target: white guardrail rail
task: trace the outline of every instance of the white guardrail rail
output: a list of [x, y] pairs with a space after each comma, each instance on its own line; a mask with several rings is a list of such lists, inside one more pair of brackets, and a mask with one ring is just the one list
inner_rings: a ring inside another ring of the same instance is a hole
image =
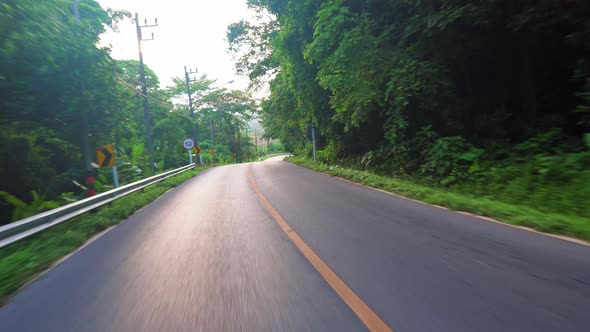
[[196, 164], [191, 164], [144, 179], [120, 187], [100, 194], [87, 198], [23, 219], [8, 224], [0, 227], [0, 248], [1, 248], [49, 228], [96, 208], [109, 203], [117, 199], [173, 176], [194, 168]]

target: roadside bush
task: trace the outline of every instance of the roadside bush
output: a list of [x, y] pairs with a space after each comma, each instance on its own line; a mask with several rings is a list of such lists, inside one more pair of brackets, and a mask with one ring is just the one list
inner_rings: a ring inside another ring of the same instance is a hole
[[479, 149], [468, 143], [462, 137], [456, 136], [451, 137], [445, 137], [437, 139], [426, 156], [424, 164], [420, 166], [420, 173], [442, 178], [439, 184], [446, 185], [454, 183], [467, 177], [470, 172], [475, 172], [479, 167], [479, 159], [485, 150]]
[[415, 162], [412, 161], [409, 154], [409, 149], [408, 145], [404, 143], [391, 146], [383, 146], [377, 150], [371, 151], [365, 154], [360, 161], [360, 162], [364, 170], [371, 170], [384, 175], [399, 177], [406, 176], [411, 173], [414, 168], [415, 170]]
[[590, 198], [590, 144], [585, 142], [590, 138], [565, 137], [558, 129], [548, 130], [515, 145], [503, 140], [486, 142], [486, 151], [466, 142], [461, 136], [440, 137], [429, 127], [424, 127], [413, 140], [395, 145], [386, 145], [360, 156], [335, 156], [337, 150], [333, 144], [318, 152], [319, 169], [334, 172], [333, 166], [406, 180], [431, 187], [445, 187], [452, 192], [528, 207], [547, 213], [556, 213], [590, 219], [590, 210], [588, 206]]
[[322, 162], [327, 163], [333, 162], [336, 161], [342, 150], [341, 146], [337, 143], [333, 141], [331, 141], [324, 149], [318, 150], [317, 151], [317, 159]]
[[279, 140], [275, 140], [270, 143], [270, 153], [277, 153], [284, 152], [285, 150], [284, 146]]
[[28, 203], [23, 201], [17, 197], [6, 192], [0, 190], [0, 202], [4, 201], [10, 204], [14, 207], [11, 218], [11, 221], [15, 221], [21, 219], [40, 213], [44, 211], [59, 207], [60, 206], [59, 202], [50, 200], [45, 200], [45, 196], [41, 195], [34, 191], [32, 193], [33, 198], [32, 202]]
[[486, 162], [481, 164], [477, 173], [473, 174], [462, 182], [452, 186], [453, 190], [510, 203], [531, 206], [541, 211], [552, 212], [557, 212], [569, 215], [576, 215], [590, 218], [590, 210], [587, 205], [590, 197], [590, 152], [580, 152], [553, 156], [541, 155], [534, 155], [525, 160], [519, 158], [500, 162]]

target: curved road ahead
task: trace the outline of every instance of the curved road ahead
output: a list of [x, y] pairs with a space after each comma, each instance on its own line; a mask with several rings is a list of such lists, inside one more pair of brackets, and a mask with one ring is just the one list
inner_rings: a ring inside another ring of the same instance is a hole
[[[356, 310], [360, 303], [396, 332], [413, 331], [587, 331], [590, 326], [590, 247], [499, 224], [400, 198], [301, 168], [275, 158], [266, 162], [218, 167], [207, 171], [166, 194], [70, 257], [23, 290], [0, 310], [0, 331], [360, 331], [368, 329]], [[314, 262], [299, 249], [305, 246], [333, 272], [332, 279]], [[332, 287], [334, 275], [351, 291], [343, 295]], [[350, 301], [356, 295], [360, 302]]]

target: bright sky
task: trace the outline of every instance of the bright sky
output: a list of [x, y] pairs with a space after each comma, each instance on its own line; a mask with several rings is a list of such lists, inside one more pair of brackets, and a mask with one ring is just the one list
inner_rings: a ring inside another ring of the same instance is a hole
[[[143, 28], [143, 38], [150, 38], [153, 31], [156, 40], [143, 42], [143, 50], [144, 62], [159, 76], [162, 87], [171, 84], [171, 77], [184, 77], [184, 65], [188, 68], [197, 68], [200, 74], [206, 73], [210, 79], [218, 79], [218, 86], [235, 79], [235, 83], [224, 86], [229, 89], [245, 89], [249, 82], [247, 77], [236, 76], [232, 58], [227, 52], [226, 31], [228, 24], [252, 17], [245, 0], [97, 0], [105, 9], [126, 10], [133, 14], [137, 11], [141, 24], [147, 18], [149, 24], [153, 24], [154, 18], [158, 18], [158, 28]], [[135, 24], [130, 21], [119, 23], [119, 32], [109, 32], [103, 36], [102, 43], [112, 47], [112, 56], [116, 59], [138, 59], [138, 54]]]

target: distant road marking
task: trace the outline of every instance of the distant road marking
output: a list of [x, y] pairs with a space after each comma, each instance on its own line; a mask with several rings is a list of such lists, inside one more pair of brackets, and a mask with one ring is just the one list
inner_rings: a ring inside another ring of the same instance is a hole
[[335, 272], [314, 252], [273, 207], [260, 190], [252, 174], [252, 165], [250, 163], [248, 173], [251, 184], [254, 190], [265, 207], [289, 238], [333, 289], [365, 325], [371, 331], [393, 331]]

